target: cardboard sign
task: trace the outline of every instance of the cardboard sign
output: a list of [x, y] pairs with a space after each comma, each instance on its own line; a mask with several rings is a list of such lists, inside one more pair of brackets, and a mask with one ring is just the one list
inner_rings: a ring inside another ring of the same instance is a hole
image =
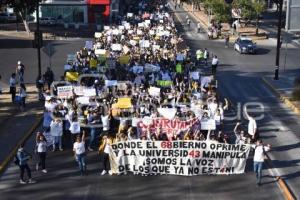
[[82, 86], [74, 86], [73, 89], [74, 89], [74, 93], [79, 96], [83, 96], [84, 94], [83, 89], [85, 88]]
[[132, 46], [136, 46], [137, 45], [137, 41], [135, 40], [130, 40], [130, 42], [129, 42]]
[[83, 91], [83, 95], [87, 97], [94, 96], [96, 96], [96, 93], [95, 88], [84, 88]]
[[93, 49], [93, 41], [86, 41], [85, 44], [85, 48], [89, 50]]
[[96, 49], [95, 52], [96, 55], [106, 55], [107, 51], [104, 49]]
[[73, 87], [71, 86], [64, 86], [60, 87], [57, 87], [57, 96], [60, 98], [69, 98], [73, 96]]
[[128, 55], [122, 55], [124, 56], [120, 56], [119, 61], [120, 64], [128, 64], [130, 61], [130, 56]]
[[215, 130], [216, 128], [216, 124], [214, 119], [210, 119], [208, 120], [201, 120], [201, 130]]
[[89, 63], [90, 64], [90, 68], [96, 68], [97, 66], [98, 61], [95, 59], [91, 59]]
[[154, 87], [150, 87], [148, 91], [149, 95], [154, 96], [155, 96], [159, 97], [160, 95], [160, 88]]
[[105, 86], [108, 87], [113, 86], [117, 86], [118, 85], [118, 81], [116, 80], [105, 80]]
[[94, 37], [97, 38], [101, 38], [102, 37], [102, 33], [100, 32], [95, 32]]
[[77, 81], [79, 76], [79, 73], [77, 72], [66, 72], [65, 79], [67, 81]]
[[159, 108], [157, 109], [159, 113], [159, 114], [165, 118], [170, 120], [174, 119], [175, 115], [176, 115], [177, 109], [175, 108]]
[[132, 107], [131, 100], [131, 98], [118, 98], [118, 102], [114, 105], [118, 106], [116, 107], [122, 109], [127, 109]]
[[111, 47], [112, 50], [115, 51], [122, 51], [122, 45], [120, 44], [112, 44]]

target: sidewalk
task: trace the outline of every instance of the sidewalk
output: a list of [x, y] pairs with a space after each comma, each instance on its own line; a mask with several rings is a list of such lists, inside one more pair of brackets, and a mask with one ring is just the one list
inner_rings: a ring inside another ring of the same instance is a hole
[[[208, 30], [209, 22], [209, 18], [202, 9], [201, 11], [198, 10], [193, 10], [191, 5], [184, 3], [183, 8], [183, 10], [187, 11], [190, 14], [200, 22], [202, 26], [206, 31]], [[240, 35], [244, 35], [250, 37], [254, 41], [262, 40], [266, 40], [266, 31], [262, 30], [264, 29], [259, 29], [259, 33], [257, 37], [255, 34], [255, 27], [250, 26], [248, 27], [240, 27], [238, 30], [238, 31]], [[231, 32], [231, 28], [228, 23], [222, 23], [223, 28], [222, 29], [222, 35], [227, 34]], [[230, 41], [235, 41], [238, 36], [237, 36], [230, 34]]]
[[25, 111], [21, 112], [18, 105], [11, 103], [11, 96], [8, 92], [8, 88], [3, 88], [3, 94], [0, 95], [0, 125], [1, 129], [0, 136], [0, 146], [3, 147], [0, 152], [0, 173], [6, 166], [12, 153], [16, 148], [20, 142], [25, 140], [33, 130], [33, 127], [37, 125], [41, 118], [42, 114], [42, 103], [38, 101], [36, 89], [34, 85], [26, 85], [27, 91], [26, 106]]
[[272, 76], [266, 76], [262, 78], [263, 82], [268, 86], [277, 97], [279, 97], [282, 102], [288, 107], [293, 110], [296, 114], [300, 115], [300, 101], [293, 101], [292, 98], [292, 92], [294, 88], [294, 81], [296, 77], [296, 74], [292, 74], [286, 75], [287, 74], [283, 75], [280, 75], [280, 76], [279, 80], [274, 80]]

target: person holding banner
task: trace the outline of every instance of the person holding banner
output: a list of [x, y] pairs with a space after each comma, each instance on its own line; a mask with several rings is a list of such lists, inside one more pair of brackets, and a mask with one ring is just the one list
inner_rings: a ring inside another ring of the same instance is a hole
[[271, 147], [271, 145], [270, 144], [264, 145], [260, 139], [255, 142], [257, 143], [251, 146], [255, 150], [253, 159], [254, 165], [254, 172], [256, 173], [256, 177], [257, 181], [256, 182], [259, 187], [261, 185], [261, 181], [263, 165], [265, 159], [267, 159], [266, 151], [270, 151]]
[[112, 141], [106, 135], [104, 136], [103, 136], [101, 144], [99, 148], [99, 153], [101, 157], [103, 165], [103, 169], [101, 173], [101, 175], [105, 175], [105, 174], [109, 173], [109, 175], [112, 175], [112, 173], [110, 169], [110, 165], [109, 154], [110, 154]]

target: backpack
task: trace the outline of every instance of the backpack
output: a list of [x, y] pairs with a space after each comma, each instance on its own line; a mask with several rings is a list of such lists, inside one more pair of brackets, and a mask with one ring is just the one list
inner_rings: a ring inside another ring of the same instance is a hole
[[20, 165], [20, 161], [17, 155], [17, 153], [14, 157], [14, 161], [15, 165], [19, 166]]

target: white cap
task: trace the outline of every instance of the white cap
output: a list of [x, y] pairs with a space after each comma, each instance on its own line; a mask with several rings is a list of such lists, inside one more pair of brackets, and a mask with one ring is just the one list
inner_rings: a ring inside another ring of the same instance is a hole
[[21, 63], [21, 61], [18, 61], [18, 65], [22, 64]]

